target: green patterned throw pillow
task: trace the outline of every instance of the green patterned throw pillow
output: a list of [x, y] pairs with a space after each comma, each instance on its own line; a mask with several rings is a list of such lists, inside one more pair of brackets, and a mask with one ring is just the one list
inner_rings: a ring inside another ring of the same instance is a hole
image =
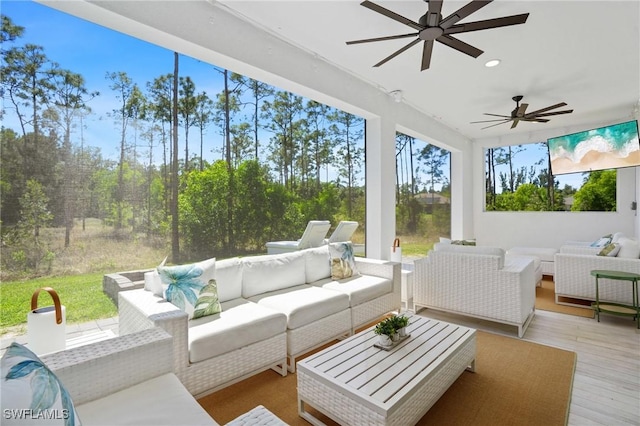
[[26, 346], [13, 342], [1, 359], [2, 382], [1, 403], [3, 425], [57, 425], [72, 426], [81, 424], [70, 395], [68, 391], [51, 370], [31, 351]]
[[168, 301], [188, 314], [189, 320], [221, 312], [221, 307], [218, 299], [217, 286], [215, 279], [215, 258], [193, 264], [163, 267], [157, 268], [162, 281], [164, 298]]
[[603, 247], [602, 249], [598, 254], [598, 256], [602, 256], [615, 257], [621, 249], [621, 245], [616, 243], [610, 243]]

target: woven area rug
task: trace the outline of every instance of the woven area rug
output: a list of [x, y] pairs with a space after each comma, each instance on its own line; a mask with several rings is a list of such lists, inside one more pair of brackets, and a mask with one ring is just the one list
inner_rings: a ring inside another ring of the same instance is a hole
[[536, 296], [535, 307], [536, 309], [555, 312], [590, 318], [594, 318], [594, 311], [590, 308], [591, 301], [569, 298], [560, 298], [564, 302], [586, 306], [584, 308], [562, 305], [555, 303], [555, 291], [554, 282], [543, 278], [541, 287], [536, 287]]
[[[476, 373], [464, 372], [460, 377], [417, 424], [423, 425], [566, 425], [576, 359], [575, 353], [508, 337], [478, 331]], [[269, 370], [207, 396], [198, 401], [218, 423], [223, 424], [260, 404], [264, 406], [290, 425], [309, 425], [297, 414], [296, 374], [292, 374], [282, 377], [273, 371]], [[335, 424], [328, 418], [318, 415], [326, 424]]]

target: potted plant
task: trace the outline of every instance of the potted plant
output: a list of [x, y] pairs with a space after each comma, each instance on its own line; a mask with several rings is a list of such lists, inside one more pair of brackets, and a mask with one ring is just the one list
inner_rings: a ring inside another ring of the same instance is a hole
[[394, 326], [399, 336], [400, 337], [404, 337], [407, 335], [406, 331], [406, 327], [409, 323], [409, 318], [404, 315], [399, 315], [392, 317]]
[[382, 346], [388, 346], [392, 344], [393, 340], [393, 336], [397, 334], [391, 317], [380, 322], [376, 325], [374, 329], [374, 333], [380, 336], [379, 341]]

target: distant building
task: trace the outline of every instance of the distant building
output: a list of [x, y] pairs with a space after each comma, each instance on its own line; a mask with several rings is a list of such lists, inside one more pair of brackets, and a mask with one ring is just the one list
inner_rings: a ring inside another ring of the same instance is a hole
[[423, 193], [415, 194], [415, 199], [422, 205], [446, 204], [450, 204], [450, 199], [438, 193]]

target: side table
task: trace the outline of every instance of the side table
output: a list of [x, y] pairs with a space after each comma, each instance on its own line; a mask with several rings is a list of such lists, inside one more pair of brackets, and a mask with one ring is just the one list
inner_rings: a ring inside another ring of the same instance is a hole
[[[640, 281], [640, 274], [619, 271], [605, 270], [591, 270], [591, 275], [595, 277], [596, 291], [596, 299], [592, 306], [596, 314], [598, 322], [600, 321], [600, 312], [604, 312], [617, 315], [633, 316], [638, 328], [640, 329], [640, 309], [638, 291], [638, 281]], [[631, 282], [632, 292], [632, 306], [619, 303], [606, 302], [601, 304], [599, 298], [599, 278], [623, 281], [627, 281]]]

